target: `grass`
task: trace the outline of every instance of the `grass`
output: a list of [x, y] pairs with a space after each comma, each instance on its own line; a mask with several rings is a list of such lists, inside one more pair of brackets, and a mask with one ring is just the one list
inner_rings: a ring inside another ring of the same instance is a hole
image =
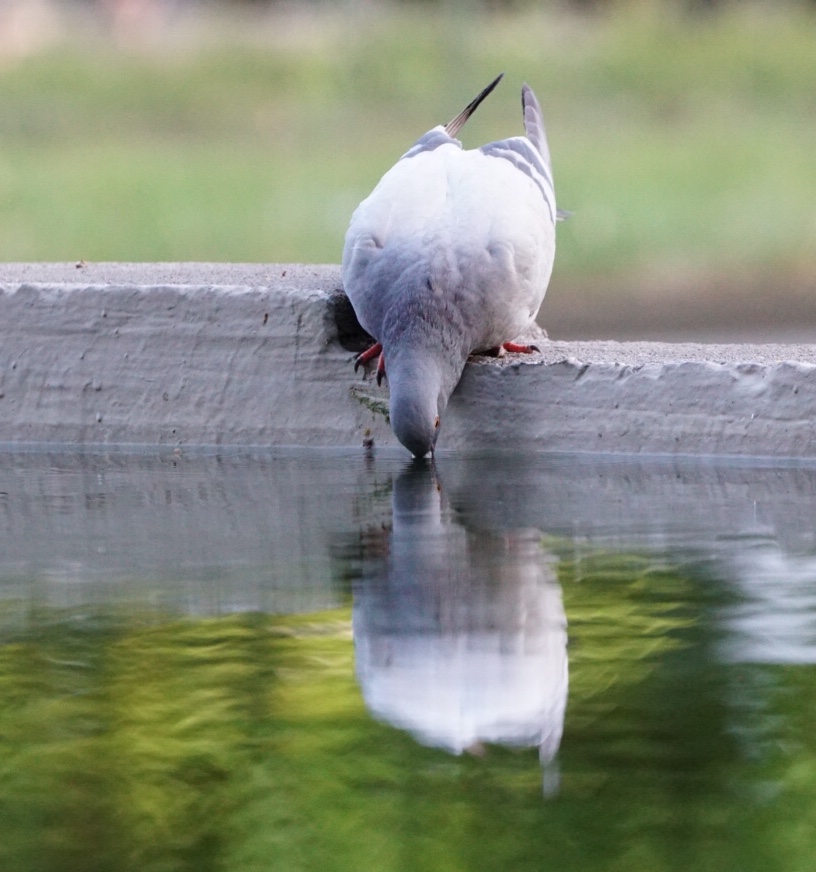
[[560, 230], [556, 281], [597, 283], [597, 277], [627, 279], [777, 272], [810, 283], [816, 275], [816, 22], [816, 13], [803, 3], [732, 4], [716, 15], [689, 16], [663, 0], [615, 4], [610, 13], [583, 17], [554, 8], [503, 15], [465, 12], [461, 7], [403, 7], [389, 11], [304, 11], [238, 22], [216, 19], [194, 31], [182, 21], [154, 46], [118, 51], [95, 35], [68, 31], [51, 48], [0, 61], [0, 260], [170, 260], [338, 262], [349, 214], [382, 174], [423, 130], [454, 115], [497, 71], [506, 70], [506, 82], [465, 128], [463, 139], [468, 146], [520, 130], [517, 90], [522, 79], [535, 86], [547, 115], [560, 205], [576, 213]]

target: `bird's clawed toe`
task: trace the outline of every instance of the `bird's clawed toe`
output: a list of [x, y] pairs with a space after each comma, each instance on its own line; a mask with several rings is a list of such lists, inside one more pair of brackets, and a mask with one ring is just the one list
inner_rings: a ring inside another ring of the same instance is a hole
[[386, 375], [385, 368], [385, 359], [381, 343], [378, 342], [357, 356], [354, 363], [354, 371], [356, 372], [361, 365], [365, 369], [371, 361], [377, 358], [376, 379], [379, 386]]
[[369, 362], [382, 353], [382, 347], [381, 343], [375, 343], [355, 358], [354, 367], [354, 371], [356, 372], [360, 366], [366, 367]]

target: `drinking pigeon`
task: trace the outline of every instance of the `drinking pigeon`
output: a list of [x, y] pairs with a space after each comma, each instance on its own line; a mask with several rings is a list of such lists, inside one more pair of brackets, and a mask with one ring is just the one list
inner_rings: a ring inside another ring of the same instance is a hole
[[512, 342], [532, 327], [547, 288], [554, 261], [556, 208], [550, 157], [541, 110], [533, 91], [526, 84], [521, 88], [525, 136], [515, 136], [465, 151], [455, 135], [501, 80], [501, 74], [449, 123], [429, 130], [391, 168], [353, 214], [345, 240], [342, 268], [344, 287], [362, 327], [375, 339], [375, 344], [356, 359], [355, 368], [377, 358], [377, 380], [387, 377], [390, 394], [390, 423], [398, 439], [415, 456], [422, 457], [435, 450], [442, 415], [471, 353], [534, 352], [535, 346]]

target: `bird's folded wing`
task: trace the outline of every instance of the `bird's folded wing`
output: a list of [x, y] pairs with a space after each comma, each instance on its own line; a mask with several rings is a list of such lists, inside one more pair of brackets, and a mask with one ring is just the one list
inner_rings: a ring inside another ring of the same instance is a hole
[[439, 147], [445, 145], [453, 145], [461, 150], [463, 145], [456, 139], [450, 136], [441, 124], [426, 133], [399, 159], [403, 160], [414, 157], [419, 154], [433, 151]]
[[508, 161], [517, 169], [531, 179], [539, 190], [546, 204], [553, 224], [556, 220], [555, 195], [551, 171], [546, 164], [538, 150], [527, 137], [514, 137], [508, 139], [490, 143], [479, 149], [481, 153], [487, 156]]
[[551, 174], [552, 163], [544, 124], [543, 115], [540, 105], [532, 89], [525, 83], [522, 88], [522, 104], [526, 137], [533, 145]]

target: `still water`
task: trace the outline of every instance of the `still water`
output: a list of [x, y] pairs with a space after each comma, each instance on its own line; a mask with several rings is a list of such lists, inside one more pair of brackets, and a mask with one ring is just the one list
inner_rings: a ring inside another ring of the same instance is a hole
[[2, 872], [194, 870], [718, 870], [811, 870], [816, 848], [816, 466], [741, 461], [577, 456], [440, 456], [434, 469], [398, 454], [294, 451], [250, 454], [5, 454], [0, 457], [0, 865]]

